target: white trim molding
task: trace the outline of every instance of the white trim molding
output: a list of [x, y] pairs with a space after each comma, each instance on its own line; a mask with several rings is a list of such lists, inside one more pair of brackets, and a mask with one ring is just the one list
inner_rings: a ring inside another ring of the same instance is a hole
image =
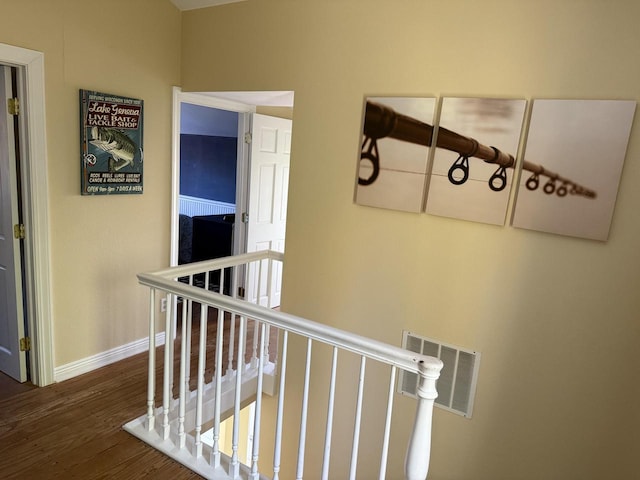
[[49, 223], [48, 205], [49, 201], [47, 171], [45, 102], [44, 53], [0, 43], [0, 63], [20, 67], [25, 74], [26, 102], [26, 125], [27, 131], [26, 156], [23, 163], [25, 167], [25, 193], [29, 197], [26, 203], [25, 218], [28, 235], [25, 243], [27, 264], [26, 269], [26, 296], [30, 313], [29, 318], [29, 331], [33, 341], [34, 349], [31, 356], [31, 380], [35, 385], [44, 386], [53, 382], [53, 330], [50, 264]]
[[256, 113], [256, 107], [257, 106], [241, 102], [235, 98], [231, 99], [225, 97], [229, 94], [212, 92], [182, 92], [179, 87], [174, 87], [174, 94], [178, 96], [179, 103], [187, 103], [215, 108], [242, 113]]
[[[55, 368], [54, 375], [54, 381], [60, 382], [114, 363], [140, 353], [148, 351], [149, 347], [149, 336], [101, 353], [72, 362]], [[160, 332], [155, 335], [155, 346], [163, 345], [165, 340], [165, 332]]]

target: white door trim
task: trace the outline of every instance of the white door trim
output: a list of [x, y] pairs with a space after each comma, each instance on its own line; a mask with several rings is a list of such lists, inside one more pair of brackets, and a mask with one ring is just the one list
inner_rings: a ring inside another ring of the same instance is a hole
[[27, 301], [29, 330], [33, 347], [30, 357], [31, 379], [35, 385], [44, 386], [54, 382], [52, 331], [52, 316], [48, 203], [48, 185], [47, 174], [44, 65], [44, 53], [4, 44], [0, 44], [0, 63], [24, 68], [26, 91], [26, 105], [25, 118], [27, 133], [23, 158], [24, 176], [23, 194], [27, 197], [24, 205], [26, 234], [25, 248]]
[[171, 224], [170, 233], [171, 237], [170, 248], [170, 266], [174, 266], [178, 265], [179, 244], [179, 233], [178, 229], [179, 215], [180, 168], [180, 138], [181, 110], [180, 106], [182, 96], [180, 87], [173, 87], [172, 128], [172, 165], [171, 188]]

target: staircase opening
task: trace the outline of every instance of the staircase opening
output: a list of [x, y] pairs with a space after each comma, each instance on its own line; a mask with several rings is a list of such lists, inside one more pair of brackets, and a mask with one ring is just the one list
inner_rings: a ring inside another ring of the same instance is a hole
[[[240, 410], [240, 430], [241, 434], [238, 446], [238, 454], [245, 464], [250, 465], [253, 451], [252, 447], [253, 443], [254, 418], [256, 405], [254, 401], [244, 408]], [[229, 417], [220, 424], [220, 436], [219, 440], [220, 446], [220, 450], [225, 454], [231, 457], [233, 454], [233, 417]], [[213, 449], [214, 441], [214, 428], [212, 426], [202, 434], [202, 442]]]

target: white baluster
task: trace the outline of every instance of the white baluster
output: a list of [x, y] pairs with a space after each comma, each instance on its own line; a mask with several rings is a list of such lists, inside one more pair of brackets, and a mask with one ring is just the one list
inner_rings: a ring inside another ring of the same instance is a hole
[[356, 477], [358, 452], [362, 411], [364, 383], [365, 375], [366, 357], [362, 355], [361, 360], [356, 407], [356, 412], [354, 428], [354, 434], [349, 480], [355, 480]]
[[[190, 391], [189, 382], [190, 384], [191, 358], [191, 339], [192, 333], [193, 311], [193, 301], [183, 296], [183, 313], [182, 322], [187, 325], [186, 362], [185, 370], [186, 374], [184, 381], [186, 391]], [[193, 274], [189, 278], [189, 284], [192, 285], [194, 284]]]
[[394, 365], [391, 369], [391, 375], [389, 388], [385, 426], [381, 459], [379, 480], [384, 480], [386, 477], [386, 473], [388, 453], [390, 432], [392, 413], [393, 405], [396, 370], [397, 370]]
[[[404, 368], [419, 372], [418, 400], [415, 421], [405, 460], [405, 477], [409, 480], [424, 480], [428, 472], [433, 409], [436, 396], [435, 383], [440, 373], [441, 363], [425, 358], [426, 364], [415, 368], [406, 363], [416, 358], [395, 347], [387, 346], [329, 328], [323, 329], [290, 316], [250, 306], [242, 307], [242, 302], [229, 302], [230, 307], [237, 311], [241, 321], [236, 333], [235, 314], [225, 312], [218, 302], [219, 294], [202, 292], [198, 295], [207, 305], [201, 304], [199, 341], [190, 349], [193, 315], [198, 308], [183, 284], [174, 290], [169, 284], [170, 274], [162, 273], [163, 277], [140, 277], [150, 284], [149, 347], [146, 411], [130, 428], [139, 429], [160, 449], [170, 446], [169, 455], [184, 458], [188, 464], [203, 464], [202, 453], [207, 451], [202, 441], [203, 420], [212, 420], [214, 434], [209, 462], [211, 471], [219, 469], [224, 462], [221, 447], [221, 418], [223, 387], [235, 388], [232, 411], [233, 416], [232, 453], [228, 469], [229, 478], [252, 480], [263, 478], [258, 472], [260, 432], [267, 426], [261, 423], [264, 375], [265, 369], [270, 369], [270, 329], [275, 327], [266, 323], [272, 320], [279, 325], [288, 325], [290, 330], [307, 338], [307, 346], [295, 478], [303, 479], [309, 411], [313, 405], [309, 395], [313, 339], [330, 345], [333, 351], [321, 472], [312, 473], [326, 480], [331, 476], [331, 452], [333, 423], [340, 405], [336, 403], [338, 349], [345, 348], [361, 355], [354, 420], [353, 440], [348, 479], [356, 480], [363, 413], [366, 363], [368, 358], [390, 363], [390, 381], [381, 449], [379, 478], [385, 478], [389, 465], [391, 426], [397, 369]], [[282, 467], [285, 394], [288, 342], [288, 332], [284, 327], [274, 434], [273, 480], [280, 480]], [[240, 443], [244, 443], [245, 430], [240, 435], [240, 410], [248, 392], [243, 390], [243, 372], [253, 380], [254, 371], [247, 372], [247, 358], [252, 354], [252, 364], [257, 367], [257, 391], [254, 409], [250, 415], [250, 435], [247, 460], [239, 458]], [[244, 302], [259, 300], [260, 305], [270, 307], [274, 304], [273, 273], [277, 265], [267, 258], [250, 265], [259, 271], [250, 290], [255, 294]], [[164, 325], [166, 338], [162, 392], [157, 395], [156, 369], [163, 360], [156, 355], [156, 329], [158, 292], [167, 292], [167, 309]], [[229, 289], [232, 297], [240, 296], [234, 284], [244, 272], [233, 266], [233, 280], [225, 279], [225, 268], [216, 269], [213, 262], [196, 275], [189, 276], [189, 283], [199, 285], [209, 289], [213, 281], [212, 275], [220, 274], [220, 292]], [[218, 318], [215, 359], [206, 359], [208, 308], [217, 308]], [[190, 351], [198, 347], [197, 390], [190, 393], [189, 378]], [[229, 358], [223, 352], [223, 344], [227, 341], [225, 328], [228, 317], [230, 322], [231, 341]], [[213, 375], [206, 379], [204, 374], [207, 361], [214, 363]], [[176, 318], [178, 299], [184, 303], [180, 318]], [[205, 411], [205, 399], [214, 401], [210, 411]], [[176, 349], [181, 349], [179, 370], [177, 364]], [[194, 409], [186, 411], [194, 394]], [[177, 321], [183, 320], [180, 332], [176, 332]], [[236, 376], [233, 382], [226, 376], [230, 371]], [[179, 394], [174, 396], [175, 383], [181, 388]], [[181, 344], [176, 346], [177, 334], [181, 336]], [[253, 331], [253, 342], [246, 342]], [[237, 374], [233, 369], [234, 365], [239, 366]], [[309, 446], [317, 450], [318, 443]], [[209, 392], [214, 398], [204, 397]]]
[[167, 295], [167, 309], [165, 313], [165, 338], [164, 361], [163, 384], [163, 408], [162, 431], [162, 438], [165, 440], [169, 438], [170, 430], [169, 422], [170, 404], [172, 400], [171, 389], [172, 378], [173, 358], [173, 332], [171, 319], [172, 303], [172, 299], [173, 295]]
[[262, 357], [264, 362], [267, 363], [270, 361], [270, 332], [271, 326], [267, 324], [266, 326], [265, 333], [265, 337], [263, 353]]
[[285, 388], [285, 379], [287, 360], [288, 336], [288, 331], [284, 329], [283, 336], [283, 343], [281, 361], [280, 381], [278, 393], [278, 401], [274, 453], [274, 475], [273, 480], [279, 480], [279, 476], [281, 456], [282, 432], [284, 406]]
[[208, 324], [208, 305], [202, 305], [200, 324], [199, 349], [198, 354], [196, 406], [195, 441], [194, 446], [195, 450], [193, 453], [196, 458], [201, 457], [203, 447], [201, 438], [202, 416], [202, 407], [204, 384], [204, 374], [206, 358], [206, 344]]
[[261, 305], [262, 286], [262, 282], [263, 260], [259, 260], [258, 263], [257, 287], [256, 292], [256, 302], [255, 302], [257, 305]]
[[232, 267], [231, 276], [232, 282], [230, 292], [230, 296], [233, 298], [237, 298], [239, 293], [239, 278], [241, 269], [241, 265], [235, 265]]
[[237, 316], [233, 313], [231, 313], [229, 339], [229, 352], [227, 366], [226, 374], [231, 378], [235, 375], [235, 371], [233, 368], [234, 355], [235, 343], [235, 333], [236, 327], [235, 327]]
[[[232, 458], [231, 458], [229, 475], [234, 479], [238, 477], [240, 464], [238, 456], [239, 430], [241, 401], [242, 373], [243, 369], [238, 367], [236, 371], [236, 382], [235, 389], [234, 412], [232, 446]], [[237, 366], [244, 365], [244, 356], [245, 330], [247, 319], [243, 316], [240, 317], [239, 337], [237, 357]]]
[[310, 374], [312, 341], [310, 337], [307, 340], [307, 351], [305, 371], [304, 385], [301, 416], [299, 441], [298, 445], [298, 456], [296, 474], [296, 480], [302, 480], [303, 476], [306, 435], [307, 418], [308, 410], [308, 398]]
[[186, 442], [186, 438], [184, 425], [184, 421], [186, 409], [186, 393], [187, 389], [186, 372], [188, 356], [186, 347], [187, 341], [187, 325], [191, 323], [190, 321], [186, 321], [186, 309], [183, 308], [182, 330], [181, 334], [180, 361], [179, 399], [178, 439], [178, 447], [181, 449], [185, 447]]
[[417, 392], [418, 400], [416, 416], [405, 459], [405, 479], [410, 480], [424, 480], [428, 473], [430, 457], [432, 417], [434, 402], [437, 397], [436, 382], [440, 375], [442, 363], [426, 365], [422, 360], [419, 365], [420, 374]]
[[327, 420], [325, 439], [324, 452], [321, 478], [324, 480], [328, 479], [330, 459], [331, 439], [332, 433], [333, 413], [334, 409], [335, 389], [336, 372], [337, 362], [338, 348], [334, 346], [333, 353], [331, 375], [328, 407]]
[[169, 367], [169, 387], [170, 409], [174, 408], [174, 404], [175, 368], [174, 357], [175, 359], [175, 341], [177, 338], [177, 315], [178, 295], [174, 294], [167, 294], [167, 314], [170, 318], [171, 326], [169, 335], [171, 340], [169, 343], [169, 349], [171, 361]]
[[[250, 480], [259, 480], [260, 476], [258, 470], [259, 448], [261, 413], [262, 394], [263, 376], [264, 360], [261, 356], [259, 360], [257, 383], [257, 389], [255, 405], [255, 409], [252, 451], [252, 456], [251, 473], [249, 477]], [[262, 322], [261, 335], [261, 340], [260, 349], [264, 349], [265, 328], [265, 324]]]
[[273, 260], [268, 258], [267, 263], [267, 283], [266, 288], [267, 304], [267, 308], [272, 308], [273, 304], [272, 302], [273, 292]]
[[[230, 326], [230, 334], [228, 351], [228, 360], [226, 373], [231, 379], [234, 374], [233, 365], [234, 356], [235, 340], [235, 331], [236, 315], [233, 313], [231, 313]], [[233, 285], [231, 295], [233, 298], [237, 298], [237, 290], [239, 270], [237, 267], [234, 267], [233, 272]]]
[[222, 377], [223, 339], [224, 341], [224, 311], [219, 306], [218, 311], [217, 336], [216, 343], [216, 350], [215, 371], [214, 375], [215, 379], [215, 397], [214, 420], [213, 443], [210, 462], [212, 466], [216, 468], [220, 466], [220, 448], [219, 443], [220, 431], [221, 399]]
[[252, 369], [258, 367], [258, 357], [259, 357], [258, 353], [259, 331], [259, 326], [257, 321], [253, 319], [253, 344], [251, 360], [250, 364]]
[[224, 295], [225, 277], [225, 268], [223, 268], [219, 270], [220, 274], [219, 291], [220, 294]]
[[154, 412], [155, 408], [155, 327], [155, 308], [156, 290], [152, 288], [150, 290], [150, 307], [149, 330], [149, 345], [148, 368], [147, 403], [147, 430], [152, 431], [155, 426], [155, 416]]

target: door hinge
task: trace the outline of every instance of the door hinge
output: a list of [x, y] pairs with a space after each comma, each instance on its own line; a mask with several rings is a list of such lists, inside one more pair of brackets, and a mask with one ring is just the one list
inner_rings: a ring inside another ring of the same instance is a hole
[[20, 339], [20, 351], [30, 351], [31, 349], [31, 342], [30, 337], [24, 337]]
[[251, 144], [252, 140], [252, 134], [249, 132], [248, 132], [244, 134], [244, 142], [247, 144]]
[[17, 239], [25, 239], [25, 228], [24, 224], [17, 224], [15, 225], [14, 226], [14, 238]]
[[7, 98], [8, 113], [11, 115], [19, 115], [19, 99], [17, 98], [9, 98], [8, 100]]
[[249, 221], [249, 214], [247, 212], [243, 212], [241, 218], [242, 223], [248, 223]]

